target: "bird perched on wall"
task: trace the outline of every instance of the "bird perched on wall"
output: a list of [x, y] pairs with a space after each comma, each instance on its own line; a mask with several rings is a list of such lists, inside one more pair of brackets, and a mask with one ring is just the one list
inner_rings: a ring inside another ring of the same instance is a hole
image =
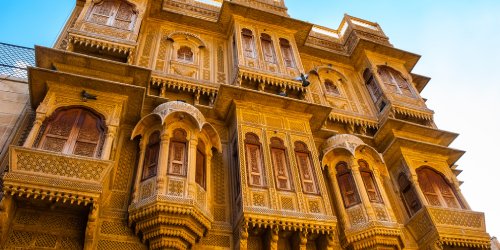
[[89, 93], [84, 90], [82, 90], [81, 95], [83, 101], [92, 100], [97, 100], [97, 96]]
[[300, 81], [302, 83], [302, 87], [306, 87], [310, 85], [310, 81], [309, 83], [308, 78], [309, 75], [307, 74], [301, 73], [299, 77], [294, 78], [293, 80], [298, 81]]

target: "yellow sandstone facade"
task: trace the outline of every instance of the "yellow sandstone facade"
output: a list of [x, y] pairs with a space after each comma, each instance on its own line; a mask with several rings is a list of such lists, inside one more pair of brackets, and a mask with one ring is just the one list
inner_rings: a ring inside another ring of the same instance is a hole
[[455, 161], [465, 152], [448, 147], [458, 134], [438, 129], [433, 122], [433, 113], [419, 94], [431, 79], [411, 72], [420, 56], [394, 47], [378, 24], [346, 15], [336, 30], [289, 18], [284, 0], [241, 0], [219, 1], [175, 0], [79, 0], [54, 48], [35, 47], [36, 66], [28, 69], [29, 104], [5, 158], [0, 209], [0, 248], [9, 249], [342, 249], [487, 249], [491, 247], [483, 213], [472, 211], [461, 193]]

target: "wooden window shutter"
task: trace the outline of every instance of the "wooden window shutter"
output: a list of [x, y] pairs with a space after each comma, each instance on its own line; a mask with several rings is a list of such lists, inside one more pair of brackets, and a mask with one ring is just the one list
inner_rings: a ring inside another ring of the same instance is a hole
[[169, 168], [168, 173], [174, 175], [185, 176], [187, 172], [186, 166], [187, 152], [187, 146], [186, 135], [187, 135], [185, 131], [181, 129], [177, 129], [173, 131], [173, 136], [170, 142], [169, 155]]
[[151, 177], [156, 176], [157, 172], [159, 154], [160, 142], [160, 132], [156, 131], [150, 135], [145, 153], [143, 168], [143, 172], [142, 179], [144, 180]]
[[44, 132], [40, 144], [39, 148], [52, 151], [68, 154], [72, 154], [90, 157], [97, 157], [99, 154], [100, 146], [103, 141], [104, 127], [101, 119], [85, 109], [75, 108], [57, 111], [54, 115], [55, 118], [49, 118], [47, 127]]
[[245, 148], [246, 162], [248, 174], [248, 180], [251, 186], [259, 186], [261, 187], [265, 185], [262, 157], [261, 146], [258, 136], [252, 133], [247, 133], [245, 136]]
[[355, 183], [354, 182], [351, 171], [347, 168], [347, 164], [345, 162], [341, 162], [336, 165], [337, 173], [337, 179], [340, 190], [344, 203], [345, 207], [347, 208], [360, 203], [359, 195], [358, 195]]
[[204, 152], [205, 148], [205, 147], [202, 141], [199, 141], [198, 147], [196, 151], [196, 163], [195, 178], [195, 182], [203, 188], [206, 189], [206, 156]]
[[273, 137], [271, 140], [271, 146], [270, 144], [272, 162], [275, 175], [276, 185], [278, 189], [285, 190], [292, 190], [292, 188], [288, 158], [286, 155], [286, 148], [283, 141], [277, 137]]

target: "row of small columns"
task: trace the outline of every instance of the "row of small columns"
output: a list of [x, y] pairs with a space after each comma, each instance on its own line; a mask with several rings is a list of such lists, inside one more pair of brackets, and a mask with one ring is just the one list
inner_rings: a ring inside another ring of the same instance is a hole
[[[359, 166], [355, 157], [350, 163], [352, 175], [361, 200], [361, 202], [368, 217], [368, 221], [378, 221], [373, 207], [370, 201], [360, 173]], [[390, 203], [383, 184], [381, 181], [380, 173], [378, 169], [371, 169], [374, 177], [375, 183], [379, 189], [381, 195], [385, 206], [386, 206], [391, 222], [397, 222], [394, 212]], [[334, 192], [335, 198], [338, 204], [343, 204], [343, 200], [340, 191], [336, 175], [335, 165], [328, 168], [328, 173], [331, 181], [332, 189]], [[347, 215], [346, 210], [343, 205], [342, 205], [339, 210], [341, 222], [346, 226], [350, 225], [350, 221]]]
[[[167, 172], [169, 152], [169, 144], [171, 137], [166, 130], [162, 130], [160, 137], [160, 145], [156, 181], [156, 193], [160, 195], [166, 195], [166, 183], [165, 176], [167, 176]], [[188, 156], [189, 156], [187, 164], [188, 190], [188, 197], [195, 198], [196, 196], [196, 187], [197, 183], [195, 181], [196, 169], [195, 165], [196, 161], [196, 154], [198, 142], [198, 138], [196, 136], [192, 136], [189, 141], [188, 146]], [[134, 204], [139, 201], [139, 187], [142, 180], [142, 176], [144, 164], [145, 151], [147, 144], [146, 138], [142, 137], [139, 144], [140, 150], [140, 155], [136, 181], [134, 186], [133, 195]], [[210, 183], [210, 173], [212, 153], [211, 150], [206, 150], [206, 183], [207, 191], [206, 196], [208, 201], [211, 197], [208, 192]]]
[[[41, 113], [37, 112], [32, 128], [29, 133], [23, 145], [24, 147], [29, 148], [33, 147], [36, 139], [41, 131], [40, 130], [44, 121], [45, 121], [47, 117], [46, 113]], [[109, 160], [111, 155], [112, 147], [117, 130], [116, 126], [107, 124], [107, 130], [104, 143], [101, 154], [101, 159], [105, 160]]]
[[[268, 239], [269, 245], [269, 249], [272, 250], [278, 250], [279, 232], [279, 228], [278, 226], [274, 226], [268, 230], [268, 234], [266, 236]], [[242, 250], [247, 250], [248, 248], [248, 239], [249, 235], [248, 230], [248, 225], [244, 225], [240, 233], [239, 249]], [[308, 238], [307, 240], [308, 232], [305, 230], [298, 232], [298, 241], [299, 250], [306, 250], [307, 248], [307, 244]]]

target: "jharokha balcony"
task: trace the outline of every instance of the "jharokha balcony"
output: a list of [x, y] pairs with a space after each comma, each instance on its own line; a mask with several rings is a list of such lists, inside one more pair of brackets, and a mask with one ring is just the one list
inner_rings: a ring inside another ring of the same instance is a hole
[[426, 245], [430, 247], [450, 247], [465, 247], [469, 249], [490, 249], [490, 238], [486, 231], [484, 213], [467, 210], [464, 210], [426, 206], [416, 213], [407, 225], [409, 230], [418, 242], [420, 246]]
[[25, 197], [29, 199], [39, 199], [78, 205], [85, 205], [96, 202], [101, 198], [109, 180], [108, 175], [113, 165], [112, 161], [72, 155], [65, 155], [61, 153], [53, 152], [32, 148], [11, 146], [10, 151], [10, 163], [8, 171], [4, 176], [3, 193], [13, 196]]

